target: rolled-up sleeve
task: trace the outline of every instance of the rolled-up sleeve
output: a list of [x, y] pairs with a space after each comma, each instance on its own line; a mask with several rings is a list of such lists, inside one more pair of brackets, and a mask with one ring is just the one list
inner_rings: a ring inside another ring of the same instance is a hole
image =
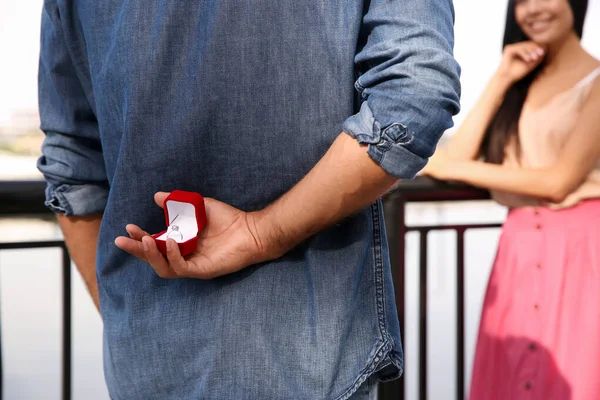
[[92, 107], [91, 89], [86, 91], [67, 45], [61, 26], [58, 8], [50, 1], [45, 1], [42, 14], [41, 43], [38, 84], [39, 107], [42, 130], [46, 135], [42, 148], [42, 155], [36, 164], [47, 182], [46, 195], [46, 205], [55, 212], [67, 215], [85, 215], [101, 212], [105, 207], [108, 195], [108, 185], [99, 134], [98, 124]]
[[362, 103], [359, 112], [344, 122], [344, 131], [362, 144], [368, 145], [368, 155], [390, 174], [398, 178], [412, 179], [427, 163], [444, 131], [452, 126], [452, 116], [459, 111], [460, 83], [460, 69], [453, 56], [454, 32], [454, 10], [451, 0], [371, 0], [363, 19], [358, 49], [355, 59], [358, 76], [355, 86], [359, 93]]

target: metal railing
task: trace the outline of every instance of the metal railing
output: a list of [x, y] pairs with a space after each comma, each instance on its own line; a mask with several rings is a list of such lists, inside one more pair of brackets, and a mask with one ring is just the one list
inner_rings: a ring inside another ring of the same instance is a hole
[[[390, 248], [390, 258], [402, 337], [405, 331], [405, 280], [406, 274], [405, 267], [406, 261], [405, 242], [407, 232], [419, 232], [419, 302], [418, 357], [419, 361], [418, 378], [418, 399], [427, 400], [427, 320], [428, 278], [427, 274], [428, 234], [433, 231], [452, 230], [456, 232], [456, 341], [455, 345], [456, 357], [456, 390], [454, 398], [460, 400], [465, 398], [464, 376], [465, 366], [465, 333], [464, 288], [465, 284], [464, 265], [465, 244], [464, 240], [465, 232], [470, 229], [497, 228], [501, 224], [461, 224], [426, 226], [407, 226], [405, 215], [407, 204], [413, 202], [446, 202], [453, 201], [486, 200], [490, 198], [489, 192], [461, 185], [444, 183], [425, 178], [419, 178], [412, 181], [402, 182], [384, 197], [384, 206], [385, 220]], [[404, 376], [401, 379], [380, 385], [379, 400], [400, 400], [405, 398]], [[411, 352], [411, 348], [404, 348], [405, 354]]]
[[[0, 241], [0, 251], [9, 250], [51, 248], [62, 248], [62, 345], [63, 349], [62, 356], [62, 399], [71, 400], [72, 381], [71, 365], [72, 359], [72, 351], [71, 336], [72, 332], [71, 301], [71, 260], [67, 249], [63, 241], [51, 240], [47, 241], [5, 242]], [[45, 183], [37, 181], [0, 181], [0, 218], [19, 217], [41, 217], [45, 218], [52, 217], [50, 212], [44, 205], [44, 193]], [[3, 377], [2, 344], [0, 339], [0, 400], [3, 398]]]
[[[487, 192], [464, 186], [443, 183], [424, 178], [419, 178], [412, 181], [402, 182], [384, 197], [385, 220], [390, 246], [390, 256], [400, 323], [403, 333], [405, 325], [405, 301], [404, 297], [405, 277], [405, 235], [409, 232], [418, 232], [420, 236], [419, 263], [419, 284], [420, 288], [419, 311], [419, 399], [427, 400], [427, 340], [427, 236], [429, 232], [441, 230], [453, 230], [457, 233], [456, 318], [456, 389], [455, 398], [461, 400], [465, 398], [464, 377], [465, 364], [464, 355], [464, 249], [464, 235], [467, 230], [472, 229], [499, 227], [499, 224], [475, 224], [432, 226], [407, 226], [405, 220], [406, 204], [412, 202], [431, 202], [477, 200], [490, 199]], [[62, 339], [63, 350], [62, 377], [62, 399], [67, 400], [71, 399], [71, 276], [70, 259], [63, 241], [38, 242], [0, 243], [0, 250], [59, 247], [63, 250], [62, 263], [63, 304], [62, 323], [63, 328]], [[37, 181], [0, 181], [0, 217], [37, 217], [52, 218], [51, 214], [43, 205], [45, 183]], [[402, 379], [380, 385], [379, 400], [397, 400], [404, 399], [404, 380]], [[0, 343], [0, 400], [2, 396], [2, 381], [1, 340]], [[405, 348], [405, 353], [412, 350]]]

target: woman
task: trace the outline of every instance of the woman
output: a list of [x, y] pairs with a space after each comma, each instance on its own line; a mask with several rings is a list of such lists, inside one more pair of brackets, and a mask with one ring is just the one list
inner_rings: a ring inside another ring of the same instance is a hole
[[587, 53], [580, 44], [587, 4], [584, 0], [510, 0], [509, 5], [502, 62], [479, 100], [445, 150], [436, 152], [423, 172], [439, 179], [459, 181], [490, 189], [494, 199], [510, 208], [485, 297], [474, 364], [470, 400], [510, 399], [577, 400], [600, 400], [600, 62]]

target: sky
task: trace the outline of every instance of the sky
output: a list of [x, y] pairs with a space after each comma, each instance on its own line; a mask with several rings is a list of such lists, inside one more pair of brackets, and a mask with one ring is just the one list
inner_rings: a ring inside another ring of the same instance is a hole
[[[0, 0], [0, 68], [0, 126], [7, 123], [11, 114], [19, 110], [37, 108], [37, 91], [36, 80], [38, 65], [40, 19], [42, 0]], [[455, 119], [455, 124], [459, 125], [466, 113], [472, 106], [500, 60], [500, 51], [507, 0], [455, 0], [456, 19], [455, 36], [455, 55], [462, 68], [462, 111]], [[583, 44], [596, 57], [600, 59], [600, 0], [590, 0], [586, 27]]]

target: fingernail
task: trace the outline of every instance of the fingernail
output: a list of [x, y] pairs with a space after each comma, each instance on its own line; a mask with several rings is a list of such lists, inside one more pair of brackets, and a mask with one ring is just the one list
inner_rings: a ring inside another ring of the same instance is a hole
[[148, 245], [145, 239], [144, 241], [144, 238], [142, 238], [142, 242], [144, 251], [147, 252], [149, 250]]
[[544, 54], [544, 49], [540, 49], [542, 48], [538, 49], [538, 53], [540, 56]]
[[167, 251], [169, 251], [169, 252], [173, 250], [172, 244], [171, 240], [169, 240], [167, 239], [166, 243]]

